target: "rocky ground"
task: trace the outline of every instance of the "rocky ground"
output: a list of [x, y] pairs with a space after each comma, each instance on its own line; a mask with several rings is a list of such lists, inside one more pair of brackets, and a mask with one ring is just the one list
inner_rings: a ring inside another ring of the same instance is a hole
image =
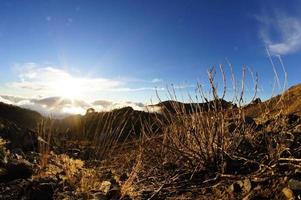
[[[271, 119], [256, 125], [258, 134], [250, 141], [246, 140], [240, 142], [240, 146], [237, 151], [237, 156], [233, 156], [226, 159], [223, 173], [210, 172], [210, 170], [193, 173], [182, 168], [173, 163], [164, 163], [160, 166], [153, 166], [147, 162], [143, 163], [143, 158], [138, 158], [141, 153], [138, 143], [133, 142], [125, 145], [109, 158], [101, 161], [85, 157], [85, 148], [75, 144], [68, 151], [60, 152], [54, 149], [44, 158], [30, 146], [36, 143], [27, 144], [26, 140], [17, 140], [11, 139], [10, 144], [5, 144], [4, 140], [1, 140], [0, 191], [0, 199], [301, 199], [301, 117], [294, 115], [286, 115]], [[11, 131], [19, 134], [15, 125], [2, 122], [1, 127], [2, 135]], [[47, 164], [42, 167], [43, 159], [47, 159]], [[25, 130], [24, 135], [32, 133]]]

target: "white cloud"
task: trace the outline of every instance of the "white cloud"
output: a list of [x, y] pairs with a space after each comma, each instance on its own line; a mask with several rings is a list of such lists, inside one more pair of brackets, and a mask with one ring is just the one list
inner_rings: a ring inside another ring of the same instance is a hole
[[59, 118], [67, 116], [71, 114], [84, 114], [88, 108], [93, 108], [99, 112], [106, 111], [110, 111], [114, 109], [125, 107], [129, 106], [136, 110], [142, 111], [147, 109], [143, 103], [127, 101], [126, 102], [120, 101], [121, 102], [116, 102], [105, 100], [98, 100], [93, 102], [89, 102], [81, 100], [75, 100], [65, 99], [58, 97], [36, 98], [26, 98], [3, 95], [0, 97], [0, 101], [8, 104], [12, 104], [21, 107], [33, 110], [38, 112], [45, 116], [50, 116], [54, 117]]
[[23, 64], [18, 64], [14, 67], [17, 74], [19, 80], [12, 82], [7, 83], [8, 88], [16, 90], [23, 94], [25, 93], [28, 94], [27, 96], [58, 96], [64, 97], [83, 98], [87, 98], [91, 99], [91, 94], [96, 95], [99, 93], [106, 91], [107, 92], [132, 92], [147, 91], [164, 90], [164, 88], [160, 87], [157, 88], [152, 86], [148, 86], [148, 84], [161, 82], [161, 79], [156, 78], [146, 84], [141, 85], [141, 84], [137, 87], [132, 88], [127, 86], [127, 82], [136, 82], [134, 78], [134, 81], [123, 79], [112, 79], [100, 77], [91, 77], [80, 75], [74, 75], [67, 71], [57, 67], [49, 66], [42, 66], [35, 63], [27, 63]]
[[153, 78], [155, 79], [151, 79], [153, 80], [150, 82], [155, 83], [163, 82], [163, 80], [158, 78]]
[[12, 88], [26, 90], [33, 93], [38, 93], [39, 95], [50, 96], [79, 95], [83, 95], [88, 92], [95, 92], [114, 89], [118, 88], [124, 85], [126, 83], [116, 80], [103, 78], [99, 78], [79, 76], [75, 76], [64, 70], [50, 66], [40, 66], [34, 63], [25, 63], [27, 64], [17, 66], [17, 69], [19, 80], [8, 84], [7, 85]]
[[[46, 116], [53, 115], [51, 116], [60, 117], [72, 114], [85, 114], [86, 110], [91, 107], [98, 111], [109, 111], [113, 109], [129, 106], [137, 110], [148, 110], [143, 103], [128, 101], [123, 101], [120, 99], [126, 99], [128, 94], [133, 99], [132, 93], [136, 93], [140, 95], [145, 95], [140, 92], [150, 91], [155, 94], [155, 90], [163, 92], [166, 91], [166, 87], [154, 87], [154, 83], [162, 82], [161, 79], [155, 78], [151, 81], [143, 82], [135, 84], [139, 79], [134, 80], [116, 79], [112, 79], [100, 77], [90, 77], [82, 75], [75, 75], [67, 71], [57, 67], [39, 65], [35, 63], [26, 63], [21, 65], [17, 63], [14, 67], [18, 80], [6, 83], [5, 87], [0, 88], [6, 95], [0, 95], [0, 101], [6, 103], [15, 105], [37, 111]], [[191, 85], [173, 85], [174, 89], [181, 89], [191, 87]], [[138, 85], [138, 87], [128, 87], [129, 83], [133, 85]], [[21, 98], [15, 95], [21, 95]], [[112, 101], [108, 99], [117, 99]], [[104, 100], [96, 100], [98, 99], [106, 99]]]
[[299, 51], [301, 48], [301, 19], [296, 17], [292, 17], [282, 13], [278, 12], [272, 17], [265, 15], [260, 16], [256, 16], [256, 19], [261, 23], [260, 34], [264, 42], [272, 55], [283, 55], [293, 53]]
[[13, 102], [8, 99], [4, 98], [0, 96], [0, 102], [2, 102], [8, 104], [13, 104]]

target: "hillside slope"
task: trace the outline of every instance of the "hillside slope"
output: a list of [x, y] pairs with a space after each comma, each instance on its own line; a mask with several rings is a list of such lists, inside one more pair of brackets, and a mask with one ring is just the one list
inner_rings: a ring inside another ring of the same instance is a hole
[[2, 102], [0, 102], [0, 118], [5, 119], [9, 121], [13, 122], [25, 128], [29, 128], [31, 129], [36, 127], [37, 123], [43, 119], [42, 115], [35, 111], [34, 111], [27, 109], [21, 108], [17, 106], [6, 104]]
[[204, 103], [181, 103], [183, 102], [168, 100], [170, 101], [163, 101], [159, 103], [154, 105], [150, 105], [149, 107], [156, 107], [160, 108], [161, 112], [171, 114], [181, 114], [179, 113], [186, 114], [192, 114], [196, 112], [205, 112], [209, 110], [220, 109], [225, 109], [234, 108], [237, 106], [233, 104], [232, 103], [222, 99], [218, 99], [218, 100], [206, 102]]
[[276, 115], [281, 112], [281, 113], [286, 115], [290, 114], [301, 115], [301, 84], [296, 85], [291, 87], [282, 94], [276, 96], [266, 101], [245, 106], [246, 115], [255, 118], [261, 118], [265, 116], [266, 115], [272, 116]]

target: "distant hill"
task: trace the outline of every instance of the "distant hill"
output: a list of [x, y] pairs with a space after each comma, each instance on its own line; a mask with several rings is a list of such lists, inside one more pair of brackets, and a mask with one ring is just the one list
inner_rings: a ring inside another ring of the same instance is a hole
[[266, 101], [252, 104], [245, 106], [246, 115], [255, 118], [261, 117], [265, 114], [271, 115], [275, 115], [281, 111], [281, 113], [286, 114], [292, 114], [301, 115], [301, 84], [296, 85], [291, 87], [282, 94], [276, 96]]
[[202, 111], [205, 112], [209, 110], [216, 109], [227, 109], [236, 107], [236, 105], [232, 104], [232, 103], [222, 99], [217, 99], [219, 100], [204, 102], [206, 103], [184, 103], [177, 101], [164, 101], [154, 105], [149, 106], [151, 107], [155, 107], [160, 108], [161, 112], [165, 113], [174, 114], [193, 114], [193, 113]]
[[[292, 114], [301, 115], [301, 84], [299, 84], [291, 87], [283, 93], [262, 102], [259, 97], [249, 104], [243, 107], [246, 115], [253, 118], [258, 118], [262, 117], [266, 115], [276, 115], [281, 112], [283, 114]], [[205, 112], [213, 108], [217, 105], [217, 109], [225, 109], [236, 108], [236, 105], [222, 99], [201, 103], [184, 103], [177, 101], [164, 101], [154, 105], [148, 106], [151, 108], [155, 108], [163, 113], [167, 113], [171, 115], [176, 114], [191, 114], [201, 111]]]
[[36, 127], [37, 123], [41, 121], [43, 119], [42, 115], [35, 111], [34, 111], [27, 109], [21, 108], [17, 106], [7, 104], [0, 102], [0, 118], [5, 119], [7, 120], [15, 123], [22, 127], [32, 129]]
[[160, 128], [159, 124], [157, 119], [160, 118], [160, 114], [150, 113], [147, 112], [134, 110], [132, 107], [125, 107], [123, 108], [117, 109], [107, 112], [87, 112], [84, 116], [80, 115], [76, 115], [70, 116], [60, 120], [56, 120], [55, 125], [58, 132], [64, 133], [68, 132], [73, 136], [79, 135], [84, 137], [88, 139], [93, 139], [96, 133], [99, 137], [110, 132], [120, 134], [121, 139], [123, 139], [126, 137], [135, 137], [141, 134], [141, 131], [144, 125], [149, 124], [154, 131]]

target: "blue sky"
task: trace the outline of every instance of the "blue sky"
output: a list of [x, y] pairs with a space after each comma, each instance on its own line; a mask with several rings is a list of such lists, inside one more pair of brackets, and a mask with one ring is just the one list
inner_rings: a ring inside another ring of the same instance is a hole
[[[129, 0], [116, 1], [70, 0], [32, 1], [0, 0], [0, 94], [7, 95], [39, 98], [44, 97], [56, 96], [66, 93], [72, 96], [72, 85], [80, 88], [76, 93], [77, 97], [95, 100], [149, 102], [150, 98], [154, 98], [154, 87], [158, 87], [164, 93], [164, 87], [168, 84], [180, 85], [191, 91], [196, 81], [205, 82], [206, 72], [209, 67], [227, 64], [226, 58], [233, 64], [235, 73], [239, 79], [243, 64], [259, 74], [261, 96], [269, 96], [273, 82], [273, 70], [266, 52], [267, 47], [279, 73], [282, 78], [281, 66], [277, 57], [281, 56], [289, 78], [289, 86], [300, 82], [301, 62], [301, 12], [301, 1], [295, 1], [237, 1], [231, 0], [227, 1], [215, 0], [202, 1], [166, 0], [159, 1]], [[67, 86], [63, 90], [60, 86], [67, 82]], [[55, 85], [56, 77], [61, 77]]]

